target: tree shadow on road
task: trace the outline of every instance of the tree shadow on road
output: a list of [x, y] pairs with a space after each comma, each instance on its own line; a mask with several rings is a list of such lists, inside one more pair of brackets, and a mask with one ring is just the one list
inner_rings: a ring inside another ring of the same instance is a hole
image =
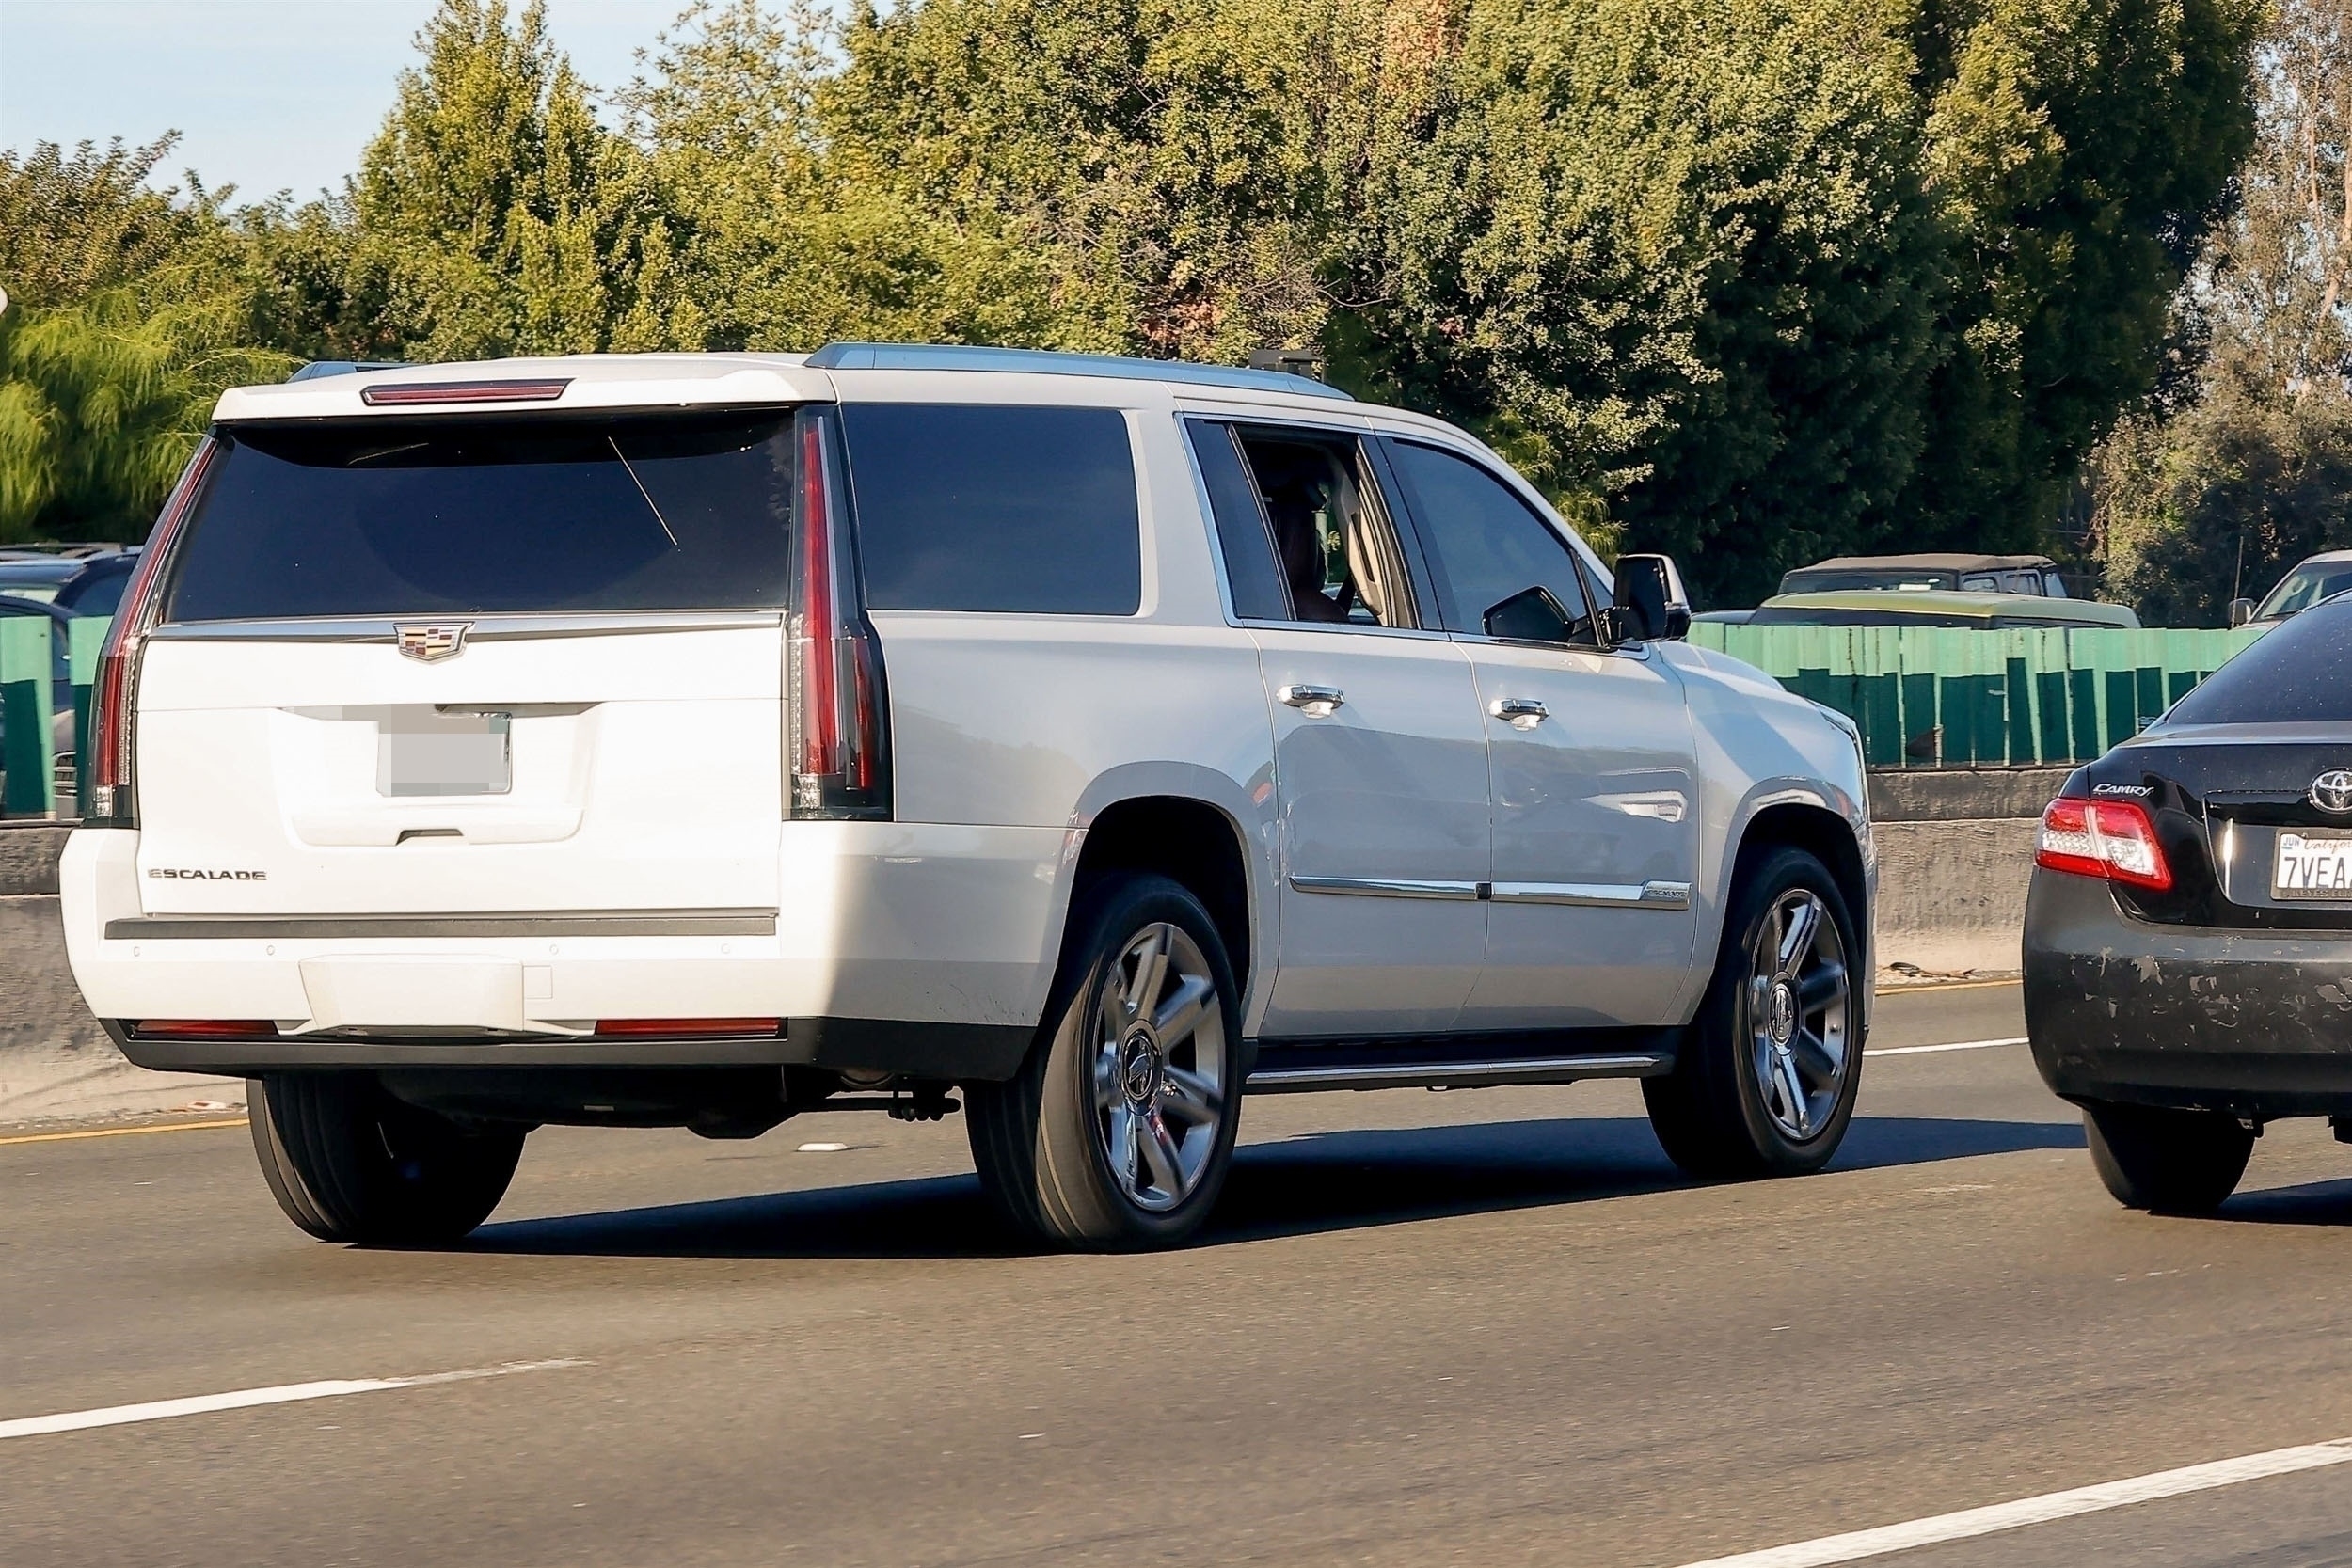
[[[1196, 1246], [1628, 1196], [1692, 1185], [1666, 1161], [1645, 1119], [1602, 1117], [1314, 1133], [1241, 1148], [1216, 1212]], [[1001, 1229], [971, 1176], [886, 1181], [487, 1225], [464, 1244], [469, 1250], [526, 1255], [730, 1258], [971, 1258], [1016, 1256], [1032, 1251]], [[2024, 1150], [2080, 1148], [2084, 1139], [2078, 1123], [1858, 1117], [1832, 1169], [1847, 1171], [1925, 1164]]]

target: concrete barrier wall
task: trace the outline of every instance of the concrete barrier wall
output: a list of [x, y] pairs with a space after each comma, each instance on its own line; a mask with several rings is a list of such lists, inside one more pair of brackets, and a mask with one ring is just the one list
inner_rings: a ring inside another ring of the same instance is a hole
[[[2066, 774], [2020, 771], [1995, 774], [1901, 774], [1871, 785], [1881, 874], [1875, 943], [1880, 966], [1907, 965], [1933, 974], [2014, 973], [2038, 812]], [[85, 1008], [67, 966], [56, 893], [56, 863], [68, 832], [64, 828], [0, 826], [0, 1124], [50, 1117], [86, 1117], [184, 1109], [199, 1101], [242, 1104], [245, 1087], [240, 1081], [145, 1072], [126, 1061]]]

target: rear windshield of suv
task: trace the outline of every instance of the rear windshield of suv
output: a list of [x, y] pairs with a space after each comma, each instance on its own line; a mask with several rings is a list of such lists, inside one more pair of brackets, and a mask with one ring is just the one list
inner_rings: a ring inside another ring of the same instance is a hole
[[872, 609], [1129, 615], [1139, 609], [1141, 576], [1137, 487], [1125, 418], [1113, 409], [1012, 405], [847, 404], [841, 409], [850, 457], [866, 603]]
[[220, 458], [187, 525], [164, 612], [172, 621], [506, 612], [778, 608], [787, 600], [792, 467], [786, 415], [771, 412], [569, 420], [371, 421], [310, 426], [242, 426], [222, 434]]
[[2325, 602], [2271, 628], [2178, 701], [2166, 716], [2166, 724], [2241, 724], [2352, 722], [2352, 598]]

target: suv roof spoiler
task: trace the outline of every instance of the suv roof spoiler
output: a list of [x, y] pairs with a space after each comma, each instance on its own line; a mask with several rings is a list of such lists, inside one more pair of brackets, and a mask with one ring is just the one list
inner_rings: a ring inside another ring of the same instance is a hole
[[807, 357], [805, 365], [817, 369], [1005, 372], [1156, 381], [1354, 401], [1347, 392], [1304, 376], [1276, 371], [1086, 354], [964, 345], [930, 345], [834, 341]]

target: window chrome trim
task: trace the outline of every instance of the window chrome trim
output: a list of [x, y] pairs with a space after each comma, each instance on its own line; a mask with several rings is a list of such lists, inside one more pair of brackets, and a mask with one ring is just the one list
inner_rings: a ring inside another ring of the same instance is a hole
[[1367, 879], [1291, 875], [1288, 879], [1294, 889], [1302, 893], [1382, 897], [1474, 901], [1483, 896], [1484, 884], [1473, 881], [1400, 879]]
[[782, 626], [782, 610], [743, 610], [641, 611], [473, 614], [458, 612], [405, 614], [397, 617], [330, 617], [170, 623], [158, 626], [147, 634], [150, 640], [171, 641], [315, 641], [360, 644], [395, 641], [400, 625], [467, 623], [467, 642], [675, 631], [775, 628]]

